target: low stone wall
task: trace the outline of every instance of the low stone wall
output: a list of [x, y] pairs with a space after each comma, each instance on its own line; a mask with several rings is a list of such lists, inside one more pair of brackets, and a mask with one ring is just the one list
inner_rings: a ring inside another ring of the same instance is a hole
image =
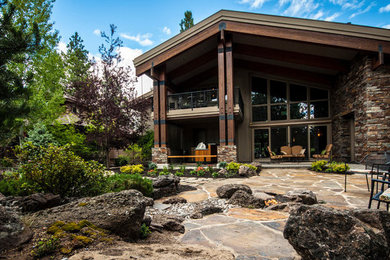
[[170, 149], [167, 147], [155, 147], [153, 148], [152, 149], [152, 161], [157, 164], [168, 164], [168, 156], [170, 153]]
[[230, 145], [228, 146], [218, 146], [217, 148], [218, 162], [237, 162], [237, 149], [236, 145]]

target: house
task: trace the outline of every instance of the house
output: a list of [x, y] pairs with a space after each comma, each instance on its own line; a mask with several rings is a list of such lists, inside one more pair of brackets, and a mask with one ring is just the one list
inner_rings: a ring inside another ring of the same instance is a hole
[[390, 150], [390, 30], [358, 25], [222, 10], [138, 57], [134, 60], [137, 76], [145, 74], [154, 79], [153, 98], [154, 139], [153, 160], [157, 163], [167, 163], [169, 156], [191, 156], [199, 142], [215, 145], [218, 161], [236, 161], [245, 162], [268, 157], [267, 146], [279, 154], [281, 146], [302, 145], [305, 149], [305, 157], [310, 158], [323, 150], [329, 142], [333, 144], [333, 156], [353, 161], [361, 160], [368, 154], [380, 154]]

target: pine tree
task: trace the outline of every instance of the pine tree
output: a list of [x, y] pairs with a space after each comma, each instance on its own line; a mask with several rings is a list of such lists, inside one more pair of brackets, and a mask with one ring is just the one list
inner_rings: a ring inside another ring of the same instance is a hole
[[188, 29], [195, 25], [193, 20], [192, 13], [191, 11], [186, 11], [184, 14], [184, 18], [182, 19], [180, 23], [180, 28], [181, 26], [180, 32], [183, 32]]

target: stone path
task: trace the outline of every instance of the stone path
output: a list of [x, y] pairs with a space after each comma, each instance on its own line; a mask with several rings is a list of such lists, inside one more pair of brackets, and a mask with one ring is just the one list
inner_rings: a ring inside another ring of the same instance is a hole
[[[196, 244], [212, 248], [226, 249], [234, 253], [237, 259], [296, 259], [300, 258], [290, 244], [283, 237], [283, 230], [288, 216], [287, 212], [240, 208], [233, 208], [224, 213], [211, 215], [201, 219], [187, 219], [184, 223], [186, 230], [185, 234], [177, 238], [184, 244]], [[254, 192], [261, 191], [283, 194], [296, 188], [302, 188], [311, 190], [317, 194], [318, 200], [326, 206], [339, 209], [358, 208], [367, 208], [369, 196], [366, 184], [365, 175], [357, 174], [348, 176], [347, 192], [344, 192], [344, 175], [321, 173], [316, 173], [303, 169], [263, 169], [260, 176], [255, 176], [250, 178], [224, 179], [182, 178], [180, 183], [197, 187], [197, 190], [180, 193], [180, 197], [186, 198], [188, 202], [198, 202], [213, 197], [217, 197], [216, 190], [219, 186], [230, 183], [240, 183], [249, 185]]]

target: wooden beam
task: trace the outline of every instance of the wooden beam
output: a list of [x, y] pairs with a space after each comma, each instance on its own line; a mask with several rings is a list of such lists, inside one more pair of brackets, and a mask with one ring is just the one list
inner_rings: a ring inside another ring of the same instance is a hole
[[311, 31], [270, 26], [244, 23], [232, 21], [226, 21], [226, 31], [235, 32], [268, 37], [312, 43], [325, 45], [345, 48], [366, 51], [376, 52], [380, 44], [382, 46], [385, 53], [390, 53], [390, 42], [384, 41], [351, 36], [321, 32], [317, 32]]
[[167, 115], [167, 93], [166, 78], [165, 65], [161, 71], [159, 84], [160, 92], [160, 121], [161, 141], [161, 147], [166, 147], [167, 145], [167, 121], [166, 123]]
[[160, 147], [160, 111], [160, 104], [159, 89], [158, 82], [159, 81], [155, 80], [153, 82], [153, 108], [154, 136], [154, 147]]
[[242, 44], [235, 44], [235, 53], [244, 55], [248, 56], [257, 57], [265, 59], [277, 60], [279, 61], [298, 64], [331, 70], [335, 71], [348, 72], [349, 67], [349, 63], [343, 60], [315, 55], [301, 53], [289, 51], [255, 46]]
[[226, 87], [225, 78], [225, 47], [222, 41], [220, 41], [218, 45], [218, 91], [219, 99], [218, 97], [219, 103], [219, 138], [220, 146], [222, 146], [226, 145], [226, 120], [225, 99], [225, 85]]
[[208, 63], [217, 57], [215, 50], [206, 53], [193, 60], [190, 61], [169, 72], [168, 76], [171, 80], [179, 76], [185, 75], [186, 74], [203, 65]]
[[233, 47], [231, 38], [226, 41], [225, 55], [226, 61], [226, 81], [227, 103], [227, 113], [226, 111], [227, 119], [227, 144], [230, 145], [234, 145], [235, 141], [234, 139], [235, 135], [234, 114], [234, 100], [233, 87], [234, 89], [233, 82]]
[[161, 53], [152, 59], [147, 61], [136, 67], [136, 75], [139, 76], [144, 73], [151, 68], [152, 62], [156, 66], [171, 58], [188, 49], [207, 39], [212, 36], [218, 34], [219, 30], [218, 24], [215, 24], [200, 32], [192, 37], [185, 40], [181, 43]]
[[335, 81], [334, 77], [328, 75], [312, 72], [296, 69], [279, 66], [268, 64], [254, 62], [250, 61], [235, 59], [235, 63], [236, 67], [239, 67], [272, 75], [285, 77], [287, 78], [294, 79], [302, 81], [314, 83], [326, 86], [333, 86]]

